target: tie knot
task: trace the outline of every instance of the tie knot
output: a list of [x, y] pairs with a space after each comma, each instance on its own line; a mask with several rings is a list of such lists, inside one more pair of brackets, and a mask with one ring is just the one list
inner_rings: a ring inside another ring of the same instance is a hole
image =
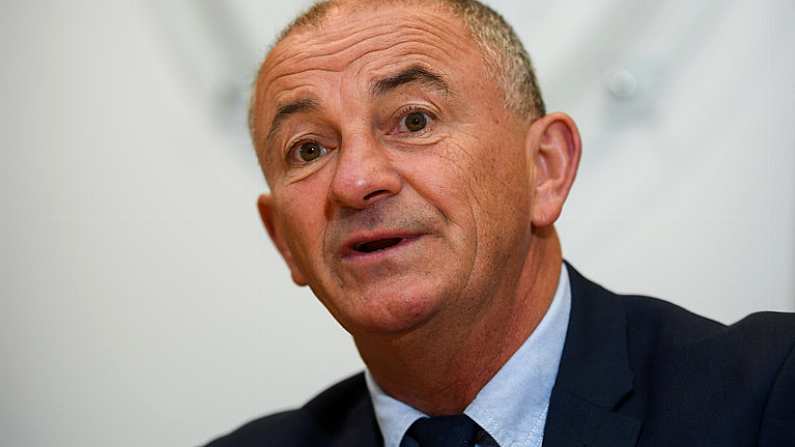
[[478, 424], [472, 420], [469, 416], [462, 414], [457, 415], [429, 417], [424, 417], [414, 422], [407, 432], [406, 436], [415, 440], [420, 447], [472, 447], [475, 443], [475, 438], [480, 428]]

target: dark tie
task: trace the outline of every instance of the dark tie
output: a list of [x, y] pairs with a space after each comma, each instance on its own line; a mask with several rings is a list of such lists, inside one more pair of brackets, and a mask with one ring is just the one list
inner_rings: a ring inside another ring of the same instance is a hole
[[[405, 438], [411, 438], [421, 447], [471, 447], [475, 445], [475, 438], [480, 428], [471, 418], [463, 414], [458, 415], [430, 417], [424, 417], [414, 422], [406, 433]], [[403, 446], [411, 444], [404, 439]]]

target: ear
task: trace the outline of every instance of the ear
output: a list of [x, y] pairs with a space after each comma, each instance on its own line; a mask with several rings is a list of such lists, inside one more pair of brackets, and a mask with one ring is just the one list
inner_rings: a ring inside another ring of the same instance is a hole
[[533, 149], [535, 177], [534, 182], [534, 201], [532, 211], [532, 221], [534, 226], [541, 227], [552, 225], [559, 217], [566, 199], [576, 176], [581, 154], [581, 141], [578, 129], [572, 118], [563, 113], [553, 113], [538, 119], [529, 127], [527, 147]]
[[273, 204], [272, 196], [268, 194], [261, 194], [257, 201], [257, 205], [261, 219], [272, 241], [286, 262], [290, 270], [293, 281], [300, 286], [304, 286], [308, 284], [305, 276], [297, 266], [287, 243], [278, 227], [275, 223], [275, 216], [276, 210]]

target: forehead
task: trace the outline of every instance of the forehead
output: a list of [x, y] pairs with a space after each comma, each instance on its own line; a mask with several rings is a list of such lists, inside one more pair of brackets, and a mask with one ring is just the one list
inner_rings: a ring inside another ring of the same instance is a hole
[[353, 10], [343, 7], [332, 9], [318, 26], [306, 26], [293, 32], [285, 38], [271, 51], [263, 65], [256, 86], [252, 112], [256, 131], [280, 103], [302, 94], [312, 93], [316, 95], [332, 94], [342, 88], [342, 82], [364, 86], [373, 79], [392, 73], [400, 67], [419, 64], [440, 71], [450, 79], [473, 69], [472, 62], [481, 56], [463, 23], [450, 13], [437, 7], [391, 5], [382, 7]]
[[412, 55], [423, 56], [439, 60], [448, 59], [445, 55], [453, 48], [458, 48], [470, 41], [467, 31], [457, 18], [438, 8], [402, 5], [398, 4], [376, 9], [372, 6], [355, 10], [342, 7], [332, 9], [319, 25], [300, 28], [289, 35], [274, 48], [263, 65], [264, 81], [275, 82], [281, 78], [305, 69], [313, 69], [342, 72], [352, 64], [374, 59], [381, 60], [388, 57]]

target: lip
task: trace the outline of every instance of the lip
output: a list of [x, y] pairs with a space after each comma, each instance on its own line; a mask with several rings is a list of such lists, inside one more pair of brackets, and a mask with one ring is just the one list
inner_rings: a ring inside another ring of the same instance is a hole
[[[348, 261], [355, 261], [373, 260], [390, 255], [408, 245], [412, 244], [425, 234], [418, 233], [395, 231], [378, 231], [376, 232], [358, 233], [347, 240], [342, 246], [340, 253], [342, 259]], [[398, 243], [384, 248], [369, 252], [360, 251], [355, 248], [359, 245], [387, 239], [401, 239]]]

